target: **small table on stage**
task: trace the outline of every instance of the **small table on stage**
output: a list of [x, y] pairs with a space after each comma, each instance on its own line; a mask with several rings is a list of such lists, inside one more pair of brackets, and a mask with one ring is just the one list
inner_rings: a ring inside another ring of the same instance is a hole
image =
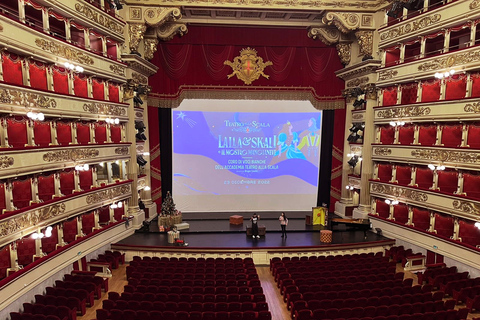
[[344, 225], [348, 228], [356, 230], [362, 230], [364, 231], [364, 235], [365, 239], [367, 237], [366, 233], [370, 228], [370, 223], [369, 219], [349, 219], [335, 218], [330, 220], [332, 231], [334, 227], [335, 226], [340, 225]]

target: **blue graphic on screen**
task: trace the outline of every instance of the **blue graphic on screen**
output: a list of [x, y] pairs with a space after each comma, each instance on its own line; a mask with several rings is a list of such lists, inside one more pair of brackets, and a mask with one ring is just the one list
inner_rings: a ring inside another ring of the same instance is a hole
[[320, 151], [321, 112], [303, 113], [249, 113], [185, 111], [173, 111], [172, 118], [173, 140], [174, 181], [176, 194], [189, 195], [208, 194], [212, 195], [241, 194], [315, 194], [317, 189]]

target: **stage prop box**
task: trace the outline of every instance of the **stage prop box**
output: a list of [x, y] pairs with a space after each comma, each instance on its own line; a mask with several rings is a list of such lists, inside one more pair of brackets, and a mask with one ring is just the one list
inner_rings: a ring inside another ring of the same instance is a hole
[[331, 243], [332, 241], [332, 231], [330, 230], [320, 230], [320, 241], [323, 243]]
[[171, 227], [175, 225], [175, 224], [179, 224], [182, 223], [182, 215], [180, 214], [176, 215], [164, 216], [159, 216], [158, 219], [158, 225], [161, 226]]
[[230, 224], [235, 225], [242, 225], [243, 223], [243, 216], [237, 215], [234, 215], [230, 216], [230, 221], [229, 219]]
[[173, 225], [175, 226], [177, 230], [182, 230], [189, 229], [189, 224], [185, 222], [181, 223], [180, 223]]
[[[262, 225], [259, 225], [258, 228], [258, 235], [261, 236], [265, 236], [266, 232], [266, 226]], [[251, 226], [247, 226], [246, 231], [247, 236], [251, 236], [252, 234], [252, 230]]]
[[327, 211], [325, 207], [313, 207], [312, 209], [313, 221], [313, 225], [319, 225], [326, 226], [328, 217], [328, 215]]
[[179, 239], [180, 235], [180, 232], [179, 231], [173, 232], [175, 231], [169, 231], [168, 234], [168, 243], [169, 243], [173, 244], [175, 241], [175, 239]]

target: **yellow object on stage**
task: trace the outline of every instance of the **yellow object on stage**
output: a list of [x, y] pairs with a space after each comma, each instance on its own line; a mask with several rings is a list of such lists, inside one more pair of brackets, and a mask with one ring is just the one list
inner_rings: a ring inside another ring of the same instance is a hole
[[313, 225], [319, 225], [326, 226], [327, 222], [327, 211], [325, 207], [314, 207], [312, 208], [313, 214]]

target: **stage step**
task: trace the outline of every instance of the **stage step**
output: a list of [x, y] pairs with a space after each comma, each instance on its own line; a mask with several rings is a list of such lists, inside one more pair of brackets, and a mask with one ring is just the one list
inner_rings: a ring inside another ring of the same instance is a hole
[[184, 222], [182, 223], [177, 224], [173, 225], [178, 229], [176, 230], [182, 230], [189, 229], [190, 226], [189, 223]]

